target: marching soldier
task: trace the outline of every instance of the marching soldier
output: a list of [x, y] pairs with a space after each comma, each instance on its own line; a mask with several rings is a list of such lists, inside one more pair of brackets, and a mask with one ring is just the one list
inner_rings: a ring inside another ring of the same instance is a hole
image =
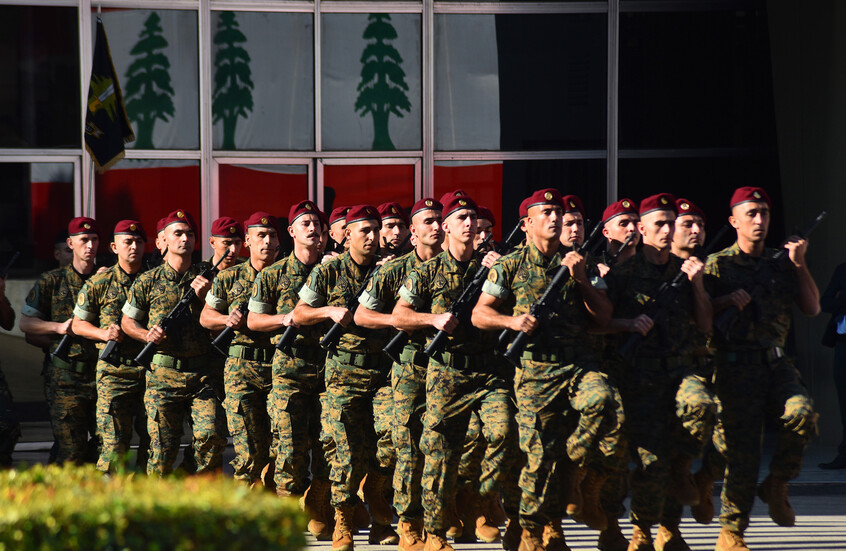
[[[641, 238], [637, 228], [637, 223], [639, 219], [637, 203], [630, 199], [624, 198], [609, 205], [604, 211], [602, 217], [603, 228], [602, 232], [607, 241], [606, 247], [601, 259], [600, 274], [603, 278], [613, 264], [621, 264], [635, 255], [637, 246]], [[620, 250], [630, 236], [634, 236], [626, 249], [621, 252]], [[613, 256], [615, 261], [610, 261]]]
[[[473, 200], [465, 195], [452, 195], [443, 206], [444, 229], [449, 238], [448, 248], [409, 274], [400, 292], [400, 297], [393, 311], [394, 326], [410, 333], [421, 331], [429, 342], [440, 329], [449, 334], [444, 351], [431, 355], [426, 375], [427, 405], [421, 449], [425, 455], [423, 477], [424, 526], [427, 534], [425, 549], [431, 551], [452, 550], [445, 538], [449, 522], [449, 505], [456, 491], [459, 461], [472, 412], [477, 412], [482, 422], [486, 445], [484, 469], [477, 491], [482, 498], [498, 495], [513, 458], [508, 447], [516, 444], [510, 404], [509, 383], [485, 359], [479, 331], [468, 323], [467, 319], [460, 321], [449, 309], [481, 267], [479, 259], [474, 255], [473, 243], [476, 231], [477, 206]], [[488, 268], [493, 262], [493, 255], [487, 255], [483, 261]]]
[[[703, 285], [704, 263], [694, 256], [683, 261], [670, 253], [676, 215], [675, 198], [663, 192], [645, 199], [640, 203], [638, 227], [645, 245], [632, 259], [616, 267], [606, 277], [614, 308], [614, 317], [609, 326], [610, 333], [641, 334], [639, 346], [621, 379], [621, 387], [635, 468], [631, 478], [631, 520], [634, 528], [629, 551], [653, 549], [651, 526], [660, 524], [654, 547], [658, 551], [688, 549], [679, 530], [680, 506], [697, 503], [698, 495], [690, 473], [690, 464], [710, 437], [716, 414], [716, 406], [702, 373], [701, 357], [696, 355], [696, 331], [708, 333], [712, 320], [711, 303]], [[657, 322], [643, 312], [644, 304], [657, 294], [660, 287], [675, 278], [681, 270], [690, 283], [682, 285], [675, 300], [661, 305], [663, 318]]]
[[394, 202], [387, 202], [378, 206], [377, 209], [381, 217], [380, 240], [380, 252], [383, 257], [389, 255], [396, 257], [402, 256], [413, 248], [408, 245], [410, 238], [409, 219], [406, 213], [398, 203]]
[[135, 220], [121, 220], [114, 228], [111, 250], [117, 257], [117, 262], [105, 272], [94, 275], [82, 286], [73, 314], [72, 329], [74, 333], [95, 343], [98, 350], [102, 350], [108, 341], [119, 342], [110, 358], [97, 361], [96, 407], [97, 429], [101, 447], [96, 468], [106, 473], [129, 452], [133, 429], [140, 436], [136, 467], [146, 471], [149, 442], [143, 400], [145, 388], [145, 368], [133, 361], [143, 347], [134, 340], [125, 338], [120, 326], [122, 306], [125, 302], [130, 288], [142, 269], [142, 259], [147, 236], [141, 223]]
[[[616, 447], [619, 431], [614, 394], [598, 371], [595, 351], [587, 346], [586, 331], [589, 320], [599, 325], [606, 325], [611, 313], [611, 304], [602, 292], [591, 283], [585, 268], [585, 259], [573, 250], [562, 256], [561, 226], [569, 227], [568, 244], [577, 244], [583, 236], [583, 221], [574, 195], [563, 201], [558, 190], [546, 189], [534, 193], [528, 204], [527, 227], [532, 236], [532, 244], [498, 260], [491, 270], [473, 314], [473, 323], [481, 329], [539, 332], [523, 353], [516, 388], [521, 449], [527, 454], [527, 462], [520, 477], [523, 494], [520, 505], [521, 549], [566, 549], [560, 523], [565, 511], [558, 494], [565, 494], [567, 513], [573, 515], [583, 510], [579, 487], [589, 466], [593, 472], [587, 493], [596, 496], [604, 475], [604, 457], [621, 453]], [[557, 314], [548, 326], [540, 328], [536, 319], [528, 313], [531, 305], [539, 299], [561, 264], [568, 266], [572, 277], [562, 289]], [[599, 504], [585, 505], [585, 517], [596, 516]], [[567, 421], [567, 411], [576, 412], [578, 421]], [[616, 437], [607, 440], [605, 432], [616, 432]]]
[[[96, 445], [96, 400], [95, 377], [97, 355], [93, 343], [82, 339], [74, 339], [66, 359], [53, 356], [51, 374], [51, 422], [58, 447], [56, 462], [72, 462], [80, 464], [89, 456], [89, 434]], [[77, 217], [69, 223], [67, 244], [73, 252], [73, 261], [65, 267], [47, 272], [41, 276], [27, 296], [20, 323], [21, 331], [38, 335], [48, 335], [55, 338], [66, 335], [75, 336], [71, 327], [74, 305], [84, 282], [96, 271], [95, 260], [99, 244], [99, 234], [95, 220], [85, 217]]]
[[737, 241], [731, 246], [709, 257], [706, 272], [717, 321], [729, 307], [738, 311], [731, 323], [714, 327], [716, 392], [722, 407], [720, 422], [724, 433], [727, 468], [722, 492], [721, 531], [716, 547], [718, 551], [737, 551], [747, 549], [743, 536], [754, 500], [761, 454], [761, 433], [766, 416], [773, 411], [777, 416], [777, 443], [769, 474], [757, 488], [758, 496], [768, 504], [770, 517], [780, 526], [793, 526], [796, 518], [787, 498], [787, 482], [799, 474], [803, 454], [808, 442], [816, 433], [818, 415], [814, 412], [811, 398], [792, 360], [785, 354], [784, 347], [790, 326], [792, 305], [796, 304], [804, 315], [813, 316], [819, 313], [819, 291], [807, 267], [805, 256], [808, 242], [797, 236], [790, 236], [783, 245], [788, 253], [779, 260], [773, 260], [776, 250], [765, 247], [772, 204], [765, 190], [755, 187], [740, 187], [731, 196], [729, 222], [737, 233]]
[[[163, 264], [140, 275], [132, 286], [122, 310], [121, 328], [130, 337], [143, 343], [155, 343], [158, 349], [151, 362], [144, 398], [151, 444], [147, 472], [161, 476], [172, 472], [182, 436], [185, 413], [189, 413], [192, 421], [193, 449], [198, 474], [217, 471], [221, 468], [222, 452], [226, 443], [224, 414], [221, 407], [222, 375], [210, 358], [210, 340], [208, 332], [199, 323], [203, 302], [212, 284], [202, 274], [203, 263], [191, 264], [191, 257], [196, 241], [196, 224], [190, 214], [183, 210], [175, 210], [167, 216], [164, 239], [168, 248], [168, 253]], [[190, 287], [196, 293], [187, 315], [179, 321], [175, 329], [166, 334], [160, 324]]]
[[212, 332], [219, 332], [228, 326], [236, 330], [236, 336], [229, 346], [224, 369], [225, 398], [223, 403], [229, 431], [233, 438], [235, 457], [232, 462], [235, 479], [251, 484], [262, 484], [261, 473], [271, 460], [271, 427], [268, 398], [272, 385], [271, 364], [274, 351], [268, 334], [249, 331], [246, 325], [247, 307], [257, 274], [275, 261], [279, 245], [277, 219], [267, 212], [254, 212], [244, 223], [246, 234], [245, 242], [250, 254], [249, 260], [221, 271], [215, 279], [200, 317], [200, 323]]
[[695, 254], [697, 247], [703, 247], [705, 240], [705, 214], [697, 205], [686, 199], [680, 198], [675, 202], [678, 214], [675, 221], [672, 245], [672, 253], [682, 259], [686, 259]]
[[[477, 251], [482, 242], [493, 232], [493, 228], [496, 224], [496, 219], [492, 211], [485, 206], [479, 205], [479, 209], [477, 221], [477, 232], [474, 241], [474, 247]], [[491, 239], [486, 251], [493, 250], [495, 245], [493, 239]]]
[[239, 255], [244, 242], [244, 231], [240, 223], [233, 218], [224, 216], [212, 221], [211, 232], [209, 239], [209, 243], [213, 251], [213, 255], [207, 262], [209, 266], [214, 266], [226, 253], [226, 257], [218, 266], [218, 270], [221, 271], [234, 265], [241, 262]]
[[329, 236], [330, 240], [326, 249], [326, 256], [330, 258], [339, 254], [349, 249], [349, 241], [345, 237], [344, 231], [346, 226], [345, 218], [351, 207], [347, 206], [340, 206], [333, 209], [329, 216]]

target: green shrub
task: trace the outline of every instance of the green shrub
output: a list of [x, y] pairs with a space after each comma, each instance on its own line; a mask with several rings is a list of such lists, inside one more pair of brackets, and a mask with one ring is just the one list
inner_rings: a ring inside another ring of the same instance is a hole
[[105, 550], [196, 551], [203, 550], [294, 550], [305, 546], [305, 517], [293, 499], [279, 499], [265, 490], [253, 489], [225, 477], [153, 478], [135, 474], [117, 474], [106, 477], [92, 467], [63, 467], [38, 465], [25, 470], [0, 472], [0, 550], [16, 551]]

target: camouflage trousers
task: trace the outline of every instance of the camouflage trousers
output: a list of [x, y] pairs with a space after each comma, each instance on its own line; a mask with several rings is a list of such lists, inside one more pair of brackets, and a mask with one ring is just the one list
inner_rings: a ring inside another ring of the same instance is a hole
[[391, 420], [376, 419], [378, 415], [393, 415], [388, 409], [379, 406], [391, 394], [381, 357], [374, 355], [364, 356], [364, 367], [340, 362], [337, 354], [329, 353], [326, 358], [325, 367], [326, 393], [323, 411], [323, 426], [327, 434], [324, 444], [334, 444], [334, 454], [325, 457], [330, 464], [331, 502], [333, 507], [357, 503], [359, 486], [367, 472], [377, 472], [389, 477], [393, 474], [395, 456], [392, 451], [378, 445], [380, 438], [375, 427], [390, 426]]
[[607, 369], [603, 366], [603, 373], [614, 395], [614, 400], [617, 405], [617, 416], [622, 422], [619, 446], [622, 453], [608, 458], [605, 465], [607, 473], [607, 477], [600, 491], [600, 505], [608, 517], [617, 519], [623, 516], [625, 512], [624, 500], [628, 492], [629, 480], [629, 464], [628, 443], [625, 437], [627, 431], [623, 403], [618, 384], [620, 374], [614, 369]]
[[126, 460], [134, 430], [139, 435], [139, 444], [135, 467], [146, 472], [149, 449], [149, 438], [143, 400], [145, 389], [145, 368], [124, 366], [117, 368], [103, 361], [98, 361], [96, 391], [97, 389], [96, 413], [97, 429], [101, 447], [97, 467], [100, 471], [109, 472], [115, 462], [119, 463]]
[[514, 455], [509, 449], [516, 446], [516, 428], [512, 420], [513, 410], [507, 382], [497, 374], [456, 368], [442, 364], [432, 359], [429, 363], [426, 378], [426, 407], [425, 424], [421, 441], [421, 450], [425, 455], [422, 484], [423, 488], [424, 525], [428, 532], [444, 534], [449, 521], [447, 513], [456, 493], [459, 465], [467, 438], [468, 426], [474, 411], [478, 413], [486, 446], [478, 492], [482, 496], [498, 495], [505, 476], [509, 473]]
[[809, 441], [818, 431], [812, 400], [791, 360], [784, 358], [769, 365], [758, 363], [746, 363], [716, 364], [716, 391], [722, 409], [719, 429], [723, 433], [716, 438], [717, 443], [724, 439], [726, 464], [720, 520], [722, 526], [741, 533], [748, 527], [750, 511], [754, 502], [761, 456], [761, 436], [766, 417], [775, 418], [777, 430], [775, 453], [769, 467], [770, 475], [787, 480], [795, 478], [800, 472], [803, 455]]
[[670, 373], [665, 370], [653, 370], [634, 367], [625, 375], [622, 390], [630, 449], [635, 465], [631, 478], [631, 522], [645, 530], [657, 523], [670, 527], [678, 525], [682, 508], [675, 498], [667, 495], [671, 466], [674, 461], [697, 457], [710, 437], [716, 418], [716, 405], [713, 395], [707, 387], [705, 378], [686, 368], [679, 368]]
[[520, 523], [525, 529], [533, 530], [543, 526], [549, 520], [565, 516], [563, 506], [564, 489], [562, 475], [568, 462], [580, 467], [588, 467], [607, 472], [606, 464], [611, 464], [624, 454], [620, 441], [623, 418], [614, 391], [600, 372], [571, 364], [558, 369], [547, 363], [523, 359], [523, 368], [518, 371], [516, 384], [517, 414], [521, 450], [526, 454], [526, 463], [520, 475], [522, 494], [520, 505]]
[[56, 461], [60, 464], [67, 462], [81, 464], [87, 460], [92, 460], [92, 447], [99, 448], [96, 433], [96, 398], [95, 367], [93, 363], [85, 374], [54, 366], [51, 378], [53, 382], [51, 399], [52, 405], [50, 412], [54, 436], [58, 445]]
[[181, 371], [153, 363], [148, 374], [144, 402], [148, 420], [148, 430], [150, 437], [150, 455], [147, 471], [150, 475], [166, 475], [172, 472], [179, 448], [186, 414], [190, 416], [189, 423], [193, 429], [192, 446], [197, 474], [218, 471], [222, 465], [222, 452], [226, 445], [225, 430], [225, 416], [221, 406], [222, 378], [220, 371], [212, 368], [205, 368], [198, 371]]
[[[321, 426], [322, 398], [325, 392], [322, 350], [315, 349], [310, 359], [293, 358], [277, 350], [274, 354], [272, 372], [272, 388], [268, 406], [276, 435], [274, 480], [278, 490], [293, 495], [303, 495], [309, 484], [309, 471], [314, 479], [329, 481], [329, 469], [325, 454], [334, 455], [334, 444], [326, 441]], [[325, 450], [322, 441], [327, 445]]]
[[425, 383], [426, 377], [426, 367], [410, 363], [393, 364], [391, 383], [393, 392], [394, 424], [392, 432], [392, 439], [396, 452], [396, 464], [393, 480], [394, 497], [393, 504], [399, 518], [404, 521], [411, 521], [423, 517], [422, 498], [423, 455], [418, 444], [422, 435], [426, 403]]
[[261, 481], [261, 472], [270, 460], [272, 439], [268, 397], [271, 390], [271, 364], [233, 357], [227, 357], [224, 369], [224, 381], [225, 397], [223, 403], [228, 428], [233, 440], [235, 456], [230, 463], [234, 470], [234, 479], [248, 483], [255, 483]]
[[14, 408], [13, 398], [5, 377], [2, 371], [0, 371], [0, 468], [7, 468], [12, 466], [12, 453], [17, 442], [21, 435], [19, 422], [16, 414]]

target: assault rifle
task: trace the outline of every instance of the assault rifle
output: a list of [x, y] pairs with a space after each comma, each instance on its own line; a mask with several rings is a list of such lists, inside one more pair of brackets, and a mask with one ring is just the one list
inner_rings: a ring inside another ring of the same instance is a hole
[[[687, 274], [680, 270], [671, 281], [663, 283], [652, 297], [643, 305], [643, 314], [649, 316], [656, 325], [666, 312], [668, 307], [677, 297], [683, 283], [687, 278]], [[632, 359], [639, 344], [643, 337], [640, 333], [631, 333], [625, 343], [619, 348], [619, 354], [628, 361]], [[697, 247], [698, 250], [693, 254], [703, 261], [715, 248], [721, 241], [728, 228], [725, 224], [705, 249]]]
[[325, 253], [333, 253], [342, 254], [346, 251], [344, 245], [346, 241], [346, 236], [339, 242], [335, 241], [330, 235], [327, 245]]
[[[158, 324], [165, 333], [175, 328], [176, 324], [188, 314], [191, 303], [197, 296], [193, 288], [188, 288], [179, 301], [167, 315]], [[135, 362], [145, 367], [149, 368], [153, 357], [157, 351], [158, 345], [152, 342], [148, 342], [142, 350], [135, 358]], [[207, 279], [213, 278], [216, 274], [219, 266], [229, 255], [228, 250], [213, 266], [203, 271], [200, 275]]]
[[[368, 283], [371, 279], [378, 271], [381, 266], [376, 266], [375, 261], [372, 268], [369, 270], [361, 284], [353, 296], [348, 299], [345, 307], [349, 312], [353, 316], [359, 304], [359, 298], [364, 291]], [[333, 325], [320, 341], [320, 346], [327, 350], [334, 349], [338, 343], [345, 330], [344, 326], [336, 322]], [[280, 338], [280, 345], [282, 341]]]
[[[228, 351], [235, 336], [236, 328], [227, 326], [218, 335], [212, 342], [212, 346], [221, 354], [224, 356], [228, 356]], [[244, 302], [237, 308], [244, 316], [248, 315], [248, 301], [244, 299]]]
[[[569, 267], [562, 265], [558, 269], [539, 300], [531, 306], [529, 314], [536, 318], [540, 324], [547, 324], [552, 317], [557, 298], [563, 285], [568, 279], [570, 275]], [[503, 355], [509, 362], [518, 367], [520, 366], [520, 358], [531, 337], [528, 333], [520, 331], [507, 348]], [[589, 236], [577, 250], [578, 254], [583, 254], [587, 251], [591, 250], [600, 235], [603, 225], [600, 221], [594, 227]], [[499, 335], [500, 350], [506, 347], [502, 346], [509, 341], [510, 331], [505, 328]]]
[[607, 267], [611, 268], [616, 265], [617, 259], [621, 254], [630, 244], [634, 239], [638, 233], [632, 232], [626, 239], [621, 246], [608, 260]]
[[[765, 290], [773, 286], [773, 269], [778, 264], [788, 255], [787, 249], [783, 248], [774, 253], [770, 259], [760, 262], [755, 269], [750, 279], [750, 286], [745, 287], [753, 301], [759, 299]], [[730, 341], [730, 333], [739, 316], [740, 311], [737, 307], [732, 305], [721, 312], [714, 322], [714, 329], [721, 334], [726, 341]], [[800, 238], [805, 239], [810, 235], [827, 215], [827, 211], [821, 211], [804, 231], [797, 232]]]

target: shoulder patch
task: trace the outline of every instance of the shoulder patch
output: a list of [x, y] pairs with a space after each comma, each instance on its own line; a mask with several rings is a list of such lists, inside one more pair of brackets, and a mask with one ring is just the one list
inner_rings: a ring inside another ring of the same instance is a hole
[[432, 285], [432, 289], [436, 291], [441, 289], [445, 287], [447, 283], [446, 279], [442, 273], [438, 273], [438, 274], [434, 280]]
[[498, 278], [498, 274], [496, 270], [491, 269], [488, 274], [487, 280], [495, 284]]
[[81, 293], [78, 296], [77, 303], [80, 307], [81, 306], [85, 304], [85, 298], [84, 294]]
[[369, 278], [366, 288], [366, 291], [371, 291], [373, 287], [373, 277]]
[[408, 291], [412, 291], [413, 287], [413, 283], [411, 279], [408, 279], [405, 284], [405, 286]]

